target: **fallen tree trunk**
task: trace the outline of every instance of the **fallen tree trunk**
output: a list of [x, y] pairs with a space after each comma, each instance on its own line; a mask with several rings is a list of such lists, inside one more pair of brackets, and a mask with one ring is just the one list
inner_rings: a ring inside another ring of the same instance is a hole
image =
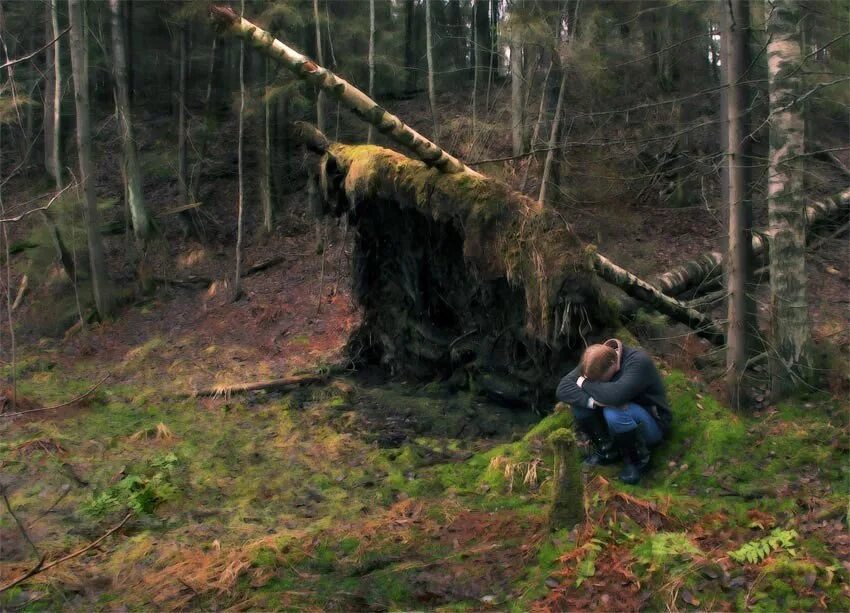
[[475, 176], [479, 174], [405, 124], [396, 116], [386, 111], [367, 95], [330, 71], [320, 66], [275, 38], [271, 34], [245, 19], [239, 17], [230, 7], [210, 6], [210, 16], [217, 25], [230, 33], [251, 43], [254, 47], [285, 66], [301, 78], [315, 85], [338, 100], [361, 118], [375, 127], [380, 132], [411, 151], [417, 158], [447, 173], [465, 173]]
[[[687, 262], [655, 278], [652, 283], [664, 293], [670, 296], [677, 296], [690, 288], [700, 285], [710, 278], [718, 276], [722, 273], [723, 261], [723, 254], [718, 251], [712, 251]], [[850, 188], [832, 197], [810, 204], [806, 209], [807, 226], [811, 227], [824, 222], [842, 212], [846, 212], [850, 207]], [[755, 234], [752, 239], [753, 253], [757, 257], [766, 253], [770, 237], [770, 231], [760, 234]]]
[[663, 293], [654, 287], [599, 255], [594, 263], [597, 272], [607, 281], [621, 288], [630, 296], [648, 304], [660, 312], [694, 329], [698, 335], [716, 344], [723, 344], [725, 337], [723, 332], [720, 328], [711, 318]]
[[349, 341], [349, 353], [355, 361], [378, 362], [390, 370], [430, 378], [463, 372], [471, 387], [483, 388], [502, 398], [536, 400], [540, 389], [553, 389], [556, 378], [584, 347], [589, 333], [608, 334], [619, 325], [615, 308], [601, 296], [595, 274], [662, 309], [717, 342], [723, 335], [707, 317], [682, 305], [585, 246], [559, 214], [500, 183], [476, 173], [403, 124], [355, 88], [226, 8], [213, 7], [210, 14], [221, 27], [246, 40], [304, 79], [331, 93], [366, 121], [415, 153], [421, 162], [381, 147], [341, 145], [307, 130], [304, 135], [314, 151], [326, 151], [312, 189], [322, 195], [322, 214], [346, 215], [356, 231], [354, 255], [354, 294], [364, 309], [362, 325]]
[[251, 383], [220, 385], [205, 389], [199, 390], [193, 394], [193, 396], [200, 397], [206, 396], [211, 397], [228, 397], [233, 394], [255, 391], [290, 391], [299, 387], [321, 383], [327, 380], [327, 377], [323, 375], [296, 375], [290, 377]]

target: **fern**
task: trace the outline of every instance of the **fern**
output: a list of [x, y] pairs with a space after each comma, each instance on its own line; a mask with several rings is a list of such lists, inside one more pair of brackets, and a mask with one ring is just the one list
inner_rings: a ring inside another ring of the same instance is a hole
[[776, 527], [767, 537], [746, 543], [737, 550], [728, 552], [730, 558], [740, 563], [745, 563], [756, 564], [762, 561], [769, 556], [771, 552], [779, 550], [786, 550], [790, 555], [795, 556], [797, 551], [794, 549], [795, 539], [800, 535], [794, 530], [784, 530]]

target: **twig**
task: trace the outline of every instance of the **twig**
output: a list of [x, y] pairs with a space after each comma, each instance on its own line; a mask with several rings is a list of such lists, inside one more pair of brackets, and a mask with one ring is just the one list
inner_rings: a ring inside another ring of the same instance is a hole
[[0, 487], [0, 494], [2, 497], [7, 510], [15, 521], [21, 533], [36, 555], [39, 559], [39, 565], [43, 563], [44, 557], [38, 550], [36, 546], [29, 536], [23, 524], [14, 512], [6, 494], [6, 487]]
[[68, 183], [70, 184], [53, 196], [47, 205], [33, 209], [32, 209], [12, 218], [8, 218], [0, 219], [0, 223], [11, 223], [16, 222], [33, 213], [46, 210], [66, 191], [74, 185], [74, 183]]
[[53, 510], [67, 495], [71, 491], [71, 487], [67, 484], [63, 484], [64, 490], [54, 502], [44, 511], [37, 517], [31, 521], [28, 525], [30, 528]]
[[0, 66], [0, 70], [28, 60], [34, 57], [55, 43], [70, 30], [70, 26], [69, 26], [53, 39], [38, 49], [27, 55], [13, 60], [10, 60]]
[[48, 564], [43, 564], [43, 559], [32, 569], [19, 578], [0, 588], [0, 593], [2, 593], [35, 575], [50, 569], [64, 562], [79, 556], [95, 547], [104, 540], [122, 527], [133, 516], [134, 512], [128, 512], [119, 524], [109, 530], [100, 537], [86, 546], [76, 551]]
[[17, 412], [0, 414], [2, 418], [14, 417], [35, 412], [50, 410], [60, 409], [80, 401], [91, 395], [95, 391], [108, 379], [111, 377], [111, 373], [107, 373], [104, 377], [85, 393], [66, 402], [54, 406], [44, 407]]

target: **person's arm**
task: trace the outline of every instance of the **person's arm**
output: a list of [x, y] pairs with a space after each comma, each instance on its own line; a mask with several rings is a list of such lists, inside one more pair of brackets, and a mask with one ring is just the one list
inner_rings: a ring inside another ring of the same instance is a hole
[[562, 378], [557, 388], [556, 395], [558, 399], [563, 402], [582, 407], [593, 408], [593, 400], [590, 395], [578, 386], [576, 382], [580, 375], [579, 367], [577, 367]]
[[600, 403], [610, 406], [622, 406], [632, 401], [647, 388], [653, 379], [654, 366], [650, 357], [642, 352], [632, 354], [622, 365], [620, 375], [616, 381], [604, 382], [585, 380], [581, 386], [581, 390], [587, 393]]

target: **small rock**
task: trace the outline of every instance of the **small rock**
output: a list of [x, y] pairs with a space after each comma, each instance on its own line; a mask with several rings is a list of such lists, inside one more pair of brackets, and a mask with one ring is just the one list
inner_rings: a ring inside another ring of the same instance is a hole
[[545, 584], [547, 588], [553, 589], [559, 587], [560, 583], [555, 579], [550, 577], [551, 578], [546, 579]]
[[480, 600], [482, 603], [490, 605], [495, 604], [496, 600], [496, 596], [494, 595], [484, 595]]
[[691, 606], [696, 607], [700, 604], [700, 601], [692, 594], [687, 590], [681, 590], [680, 595], [682, 601]]

